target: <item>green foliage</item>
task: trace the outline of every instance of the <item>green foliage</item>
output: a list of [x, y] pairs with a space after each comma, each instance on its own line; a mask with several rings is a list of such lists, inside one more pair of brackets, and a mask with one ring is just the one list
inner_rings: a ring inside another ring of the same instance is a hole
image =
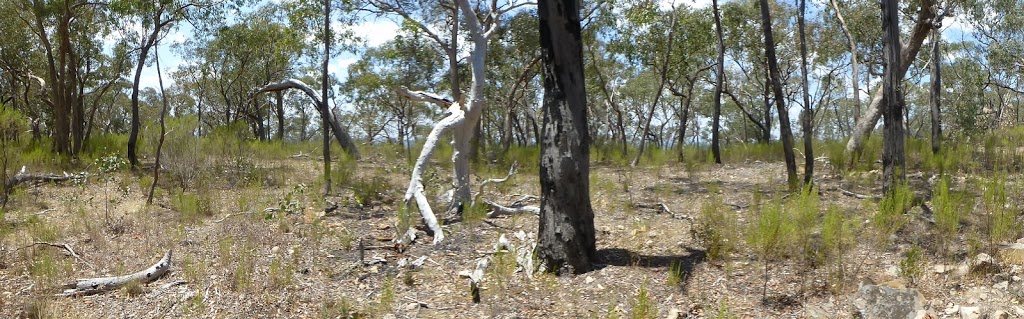
[[766, 263], [782, 257], [786, 250], [793, 241], [796, 230], [795, 225], [792, 221], [781, 203], [777, 200], [768, 202], [759, 208], [747, 230], [747, 243], [759, 257]]
[[988, 231], [989, 240], [991, 244], [999, 243], [1015, 239], [1020, 233], [1017, 220], [1019, 214], [1017, 208], [1009, 207], [1007, 204], [1006, 175], [997, 173], [985, 183], [985, 190], [982, 197], [985, 214], [983, 222]]
[[708, 200], [702, 203], [699, 217], [696, 221], [694, 227], [694, 237], [703, 244], [707, 253], [707, 257], [712, 260], [724, 259], [737, 249], [739, 234], [739, 228], [735, 214], [731, 211], [724, 208], [720, 197], [713, 192]]
[[279, 256], [275, 256], [271, 262], [268, 270], [269, 284], [269, 288], [274, 289], [284, 289], [290, 287], [293, 281], [294, 266], [293, 265], [282, 260]]
[[375, 174], [367, 178], [360, 178], [353, 181], [351, 187], [353, 191], [353, 195], [355, 199], [360, 205], [367, 206], [371, 205], [375, 202], [380, 202], [387, 198], [387, 195], [392, 193], [394, 188], [390, 181], [386, 176]]
[[393, 276], [389, 275], [386, 276], [381, 284], [381, 290], [378, 296], [377, 311], [378, 315], [383, 316], [383, 315], [391, 312], [394, 307], [396, 299], [396, 295]]
[[957, 237], [962, 219], [962, 212], [969, 211], [973, 205], [967, 204], [971, 197], [951, 194], [950, 187], [950, 182], [948, 177], [942, 177], [935, 187], [932, 200], [935, 223], [936, 237], [941, 244], [946, 244]]
[[878, 208], [876, 213], [870, 217], [870, 224], [877, 232], [879, 243], [888, 243], [889, 237], [904, 227], [909, 220], [905, 214], [911, 206], [914, 194], [906, 183], [902, 183], [894, 186], [891, 191], [882, 198], [878, 204]]
[[632, 319], [642, 319], [657, 318], [658, 312], [657, 306], [646, 286], [646, 283], [642, 283], [639, 288], [637, 294], [634, 299], [630, 301], [630, 309], [628, 317]]
[[898, 267], [900, 276], [906, 279], [910, 283], [915, 283], [923, 274], [923, 253], [921, 247], [915, 244], [905, 253], [903, 258], [899, 263]]
[[213, 216], [212, 201], [208, 192], [196, 193], [185, 192], [179, 190], [174, 193], [171, 198], [171, 204], [179, 213], [182, 220], [187, 222], [194, 223], [199, 221], [203, 218]]
[[830, 283], [829, 287], [834, 292], [842, 291], [845, 281], [846, 273], [848, 266], [844, 260], [847, 252], [856, 246], [857, 242], [858, 226], [859, 224], [856, 219], [850, 218], [846, 218], [838, 208], [833, 206], [826, 211], [822, 221], [821, 232], [824, 258], [829, 269], [829, 279]]

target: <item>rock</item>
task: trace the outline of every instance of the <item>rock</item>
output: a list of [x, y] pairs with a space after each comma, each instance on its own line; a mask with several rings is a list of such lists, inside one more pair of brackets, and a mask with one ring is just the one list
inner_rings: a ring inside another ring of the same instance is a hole
[[813, 305], [805, 305], [804, 310], [804, 318], [813, 319], [830, 319], [834, 317], [835, 311], [829, 311], [819, 306]]
[[588, 284], [590, 284], [596, 280], [593, 277], [589, 276], [588, 275], [585, 279], [585, 283]]
[[1012, 310], [1014, 314], [1018, 317], [1024, 317], [1024, 308], [1023, 308], [1019, 306], [1013, 306]]
[[920, 310], [924, 309], [925, 301], [923, 296], [915, 289], [901, 289], [869, 284], [865, 284], [860, 287], [853, 301], [854, 308], [861, 318], [915, 318]]
[[421, 305], [417, 302], [411, 302], [405, 306], [405, 309], [408, 311], [413, 311], [417, 310], [420, 306]]
[[933, 266], [934, 273], [939, 274], [950, 274], [954, 276], [963, 276], [969, 272], [970, 268], [966, 263], [962, 263], [958, 265], [937, 265]]
[[680, 310], [676, 308], [672, 308], [669, 312], [667, 319], [676, 319], [680, 318], [681, 314], [681, 310]]
[[960, 307], [960, 319], [980, 319], [982, 315], [981, 316], [981, 311], [979, 307]]
[[956, 305], [951, 304], [950, 306], [946, 308], [943, 312], [944, 315], [951, 316], [955, 314], [959, 313], [960, 307]]
[[896, 265], [892, 265], [887, 267], [885, 271], [886, 275], [890, 276], [891, 277], [899, 277], [899, 269]]
[[938, 319], [938, 316], [933, 313], [929, 311], [925, 310], [921, 309], [923, 310], [918, 310], [915, 316], [914, 315], [914, 319]]
[[985, 253], [979, 253], [973, 260], [971, 264], [970, 271], [973, 273], [983, 272], [982, 273], [992, 272], [997, 269], [995, 259], [989, 255]]
[[1008, 289], [1009, 283], [1008, 281], [1002, 281], [998, 283], [997, 282], [994, 286], [993, 284], [993, 288], [997, 289], [1004, 290]]
[[986, 317], [989, 319], [1009, 319], [1009, 315], [1006, 311], [998, 310], [991, 313]]
[[386, 314], [381, 318], [384, 319], [396, 319], [396, 316], [394, 314], [388, 313], [390, 314]]

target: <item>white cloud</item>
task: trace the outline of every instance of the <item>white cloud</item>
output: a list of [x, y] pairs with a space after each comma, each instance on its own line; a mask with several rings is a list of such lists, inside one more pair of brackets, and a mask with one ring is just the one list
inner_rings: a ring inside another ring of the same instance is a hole
[[395, 38], [400, 29], [399, 25], [392, 21], [387, 19], [369, 19], [359, 24], [345, 27], [336, 26], [336, 28], [346, 29], [353, 31], [355, 35], [366, 40], [368, 46], [375, 47]]

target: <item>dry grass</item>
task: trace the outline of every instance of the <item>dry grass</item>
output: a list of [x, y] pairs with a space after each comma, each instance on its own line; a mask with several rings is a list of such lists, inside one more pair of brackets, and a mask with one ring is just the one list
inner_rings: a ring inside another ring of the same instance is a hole
[[[760, 303], [764, 266], [742, 243], [743, 232], [753, 220], [754, 190], [760, 190], [766, 199], [784, 197], [782, 163], [729, 164], [725, 166], [668, 164], [633, 169], [598, 165], [592, 169], [591, 188], [601, 263], [597, 271], [570, 278], [538, 273], [532, 280], [516, 270], [514, 255], [495, 256], [484, 282], [481, 304], [472, 304], [467, 282], [455, 274], [473, 267], [481, 252], [491, 250], [500, 234], [508, 236], [517, 231], [536, 232], [536, 217], [526, 216], [447, 225], [448, 241], [431, 247], [425, 234], [404, 253], [382, 248], [359, 252], [360, 240], [367, 246], [384, 246], [395, 236], [401, 192], [409, 172], [404, 158], [370, 154], [346, 177], [352, 183], [325, 197], [320, 194], [319, 163], [314, 159], [275, 159], [254, 161], [249, 169], [258, 173], [230, 171], [200, 178], [182, 193], [178, 184], [169, 184], [153, 206], [144, 206], [143, 178], [121, 170], [109, 181], [91, 180], [84, 185], [42, 185], [18, 193], [5, 215], [0, 235], [0, 318], [30, 313], [49, 318], [109, 317], [183, 317], [228, 318], [257, 316], [315, 318], [376, 317], [478, 318], [483, 317], [634, 318], [665, 317], [672, 308], [708, 317], [799, 316], [802, 304], [833, 304], [835, 309], [849, 309], [835, 300], [850, 293], [859, 277], [887, 281], [886, 267], [898, 265], [911, 247], [907, 239], [881, 250], [873, 245], [852, 243], [849, 234], [873, 214], [863, 208], [876, 206], [838, 193], [836, 187], [855, 188], [874, 185], [867, 177], [851, 184], [822, 169], [820, 207], [822, 215], [829, 209], [829, 221], [822, 220], [830, 262], [811, 268], [798, 259], [782, 259], [770, 264], [769, 295], [786, 302]], [[169, 277], [148, 285], [137, 285], [126, 291], [72, 299], [50, 298], [55, 286], [71, 278], [99, 276], [138, 270], [155, 261], [165, 249], [174, 249], [173, 269]], [[701, 216], [702, 208], [725, 212], [735, 226], [728, 238], [736, 245], [711, 262], [705, 246], [693, 238], [692, 224], [682, 216]], [[516, 177], [487, 195], [501, 202], [516, 198], [513, 194], [540, 194], [536, 174], [523, 169]], [[84, 257], [85, 264], [49, 247], [20, 248], [36, 240], [69, 243]], [[942, 296], [950, 292], [926, 270], [915, 278], [926, 296]], [[402, 258], [414, 259], [429, 256], [422, 269], [411, 270], [394, 266]], [[449, 170], [441, 167], [427, 184], [442, 186]], [[189, 283], [156, 293], [157, 285], [181, 279]], [[340, 205], [337, 212], [324, 216], [325, 199]], [[378, 256], [388, 263], [359, 266], [360, 254], [366, 261]], [[936, 257], [926, 244], [918, 264]], [[674, 214], [641, 207], [664, 203]], [[501, 165], [480, 176], [500, 175], [508, 166]], [[950, 240], [966, 244], [970, 232], [966, 231]], [[414, 211], [409, 221], [419, 223]]]

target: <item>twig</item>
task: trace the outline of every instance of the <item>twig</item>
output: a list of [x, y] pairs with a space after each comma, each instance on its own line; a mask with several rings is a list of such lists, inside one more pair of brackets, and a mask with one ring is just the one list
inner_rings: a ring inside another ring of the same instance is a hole
[[837, 188], [842, 194], [859, 199], [871, 199], [876, 200], [880, 199], [880, 197], [861, 194], [855, 193], [841, 188]]
[[420, 301], [414, 298], [407, 296], [406, 296], [402, 299], [404, 299], [411, 302], [417, 303], [420, 307], [429, 309], [440, 310], [446, 310], [453, 309], [453, 307], [431, 307], [428, 303]]
[[32, 244], [22, 247], [16, 250], [17, 251], [31, 247], [39, 245], [49, 246], [62, 249], [68, 253], [68, 255], [74, 258], [80, 262], [86, 265], [90, 268], [95, 268], [87, 262], [77, 253], [73, 249], [69, 244], [63, 243], [37, 242], [33, 242]]

